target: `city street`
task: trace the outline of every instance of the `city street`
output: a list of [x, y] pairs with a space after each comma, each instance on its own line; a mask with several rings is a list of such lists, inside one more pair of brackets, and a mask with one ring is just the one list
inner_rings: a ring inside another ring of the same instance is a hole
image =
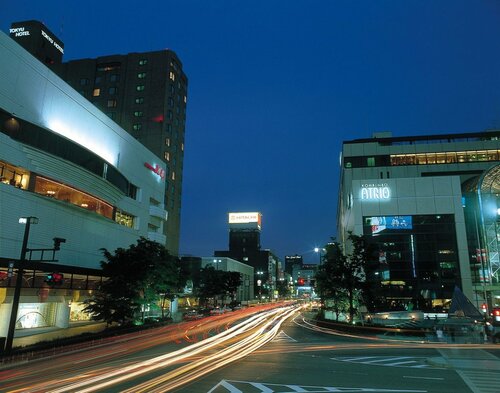
[[[468, 392], [489, 393], [498, 392], [500, 364], [497, 347], [486, 344], [455, 347], [445, 344], [382, 340], [376, 337], [361, 338], [318, 329], [292, 308], [283, 307], [254, 314], [233, 313], [177, 325], [177, 335], [171, 329], [117, 341], [110, 345], [3, 369], [0, 373], [0, 392], [159, 392], [172, 391], [184, 393], [193, 392], [333, 392]], [[445, 361], [459, 352], [463, 358], [456, 369]]]

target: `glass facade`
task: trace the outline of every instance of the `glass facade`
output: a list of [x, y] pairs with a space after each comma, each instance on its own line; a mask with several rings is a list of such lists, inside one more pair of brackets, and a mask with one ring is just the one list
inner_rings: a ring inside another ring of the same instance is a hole
[[375, 310], [408, 310], [417, 309], [425, 311], [445, 311], [451, 300], [455, 285], [460, 285], [459, 261], [454, 220], [454, 215], [441, 215], [386, 216], [378, 217], [363, 217], [363, 231], [370, 248], [370, 263], [366, 271], [367, 281], [372, 284], [374, 297], [372, 305]]

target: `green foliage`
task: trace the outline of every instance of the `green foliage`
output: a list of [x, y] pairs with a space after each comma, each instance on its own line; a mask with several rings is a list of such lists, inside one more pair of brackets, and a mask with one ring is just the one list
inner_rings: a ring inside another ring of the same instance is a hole
[[198, 295], [202, 304], [206, 304], [209, 298], [217, 299], [218, 297], [231, 296], [233, 301], [238, 288], [242, 283], [241, 273], [237, 272], [228, 272], [220, 270], [216, 270], [213, 266], [209, 265], [201, 269], [200, 276], [200, 284], [198, 290]]
[[106, 260], [101, 262], [104, 277], [106, 277], [98, 291], [86, 303], [85, 311], [91, 313], [94, 320], [104, 320], [109, 324], [116, 322], [123, 324], [131, 324], [136, 316], [140, 314], [144, 317], [142, 310], [148, 307], [153, 307], [161, 300], [163, 305], [166, 299], [172, 298], [186, 282], [186, 274], [182, 271], [179, 259], [171, 256], [166, 248], [158, 243], [141, 237], [135, 245], [131, 245], [128, 249], [118, 248], [114, 254], [105, 249], [101, 250]]
[[316, 286], [323, 301], [329, 300], [338, 317], [339, 313], [348, 311], [351, 321], [353, 320], [356, 309], [356, 304], [360, 297], [364, 282], [364, 267], [366, 264], [365, 244], [362, 236], [355, 235], [350, 232], [348, 238], [352, 245], [352, 253], [346, 254], [339, 243], [334, 242], [330, 243], [326, 246], [326, 253], [316, 275]]

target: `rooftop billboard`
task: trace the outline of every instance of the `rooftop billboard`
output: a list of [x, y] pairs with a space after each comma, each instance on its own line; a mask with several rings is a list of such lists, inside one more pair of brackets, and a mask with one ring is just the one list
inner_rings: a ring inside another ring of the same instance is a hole
[[228, 214], [228, 222], [230, 225], [230, 227], [242, 227], [255, 228], [260, 229], [261, 227], [262, 214], [258, 212], [233, 212]]

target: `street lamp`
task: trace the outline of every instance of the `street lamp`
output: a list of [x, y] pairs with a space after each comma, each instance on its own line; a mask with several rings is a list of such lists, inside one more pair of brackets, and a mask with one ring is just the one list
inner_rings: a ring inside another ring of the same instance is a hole
[[322, 255], [322, 251], [327, 251], [323, 248], [314, 247], [314, 252], [318, 253], [319, 257], [319, 265], [323, 264], [322, 263], [322, 257], [321, 259]]
[[16, 321], [19, 305], [22, 282], [22, 278], [25, 258], [26, 260], [27, 247], [30, 229], [31, 224], [38, 224], [39, 219], [36, 217], [30, 216], [28, 217], [23, 217], [19, 218], [19, 224], [26, 224], [25, 228], [20, 258], [18, 264], [16, 283], [15, 288], [12, 305], [8, 334], [6, 339], [5, 350], [6, 355], [10, 355], [12, 350]]
[[256, 274], [259, 278], [257, 280], [257, 284], [259, 291], [259, 302], [261, 301], [262, 297], [262, 282], [261, 278], [264, 273], [263, 271], [257, 271]]

